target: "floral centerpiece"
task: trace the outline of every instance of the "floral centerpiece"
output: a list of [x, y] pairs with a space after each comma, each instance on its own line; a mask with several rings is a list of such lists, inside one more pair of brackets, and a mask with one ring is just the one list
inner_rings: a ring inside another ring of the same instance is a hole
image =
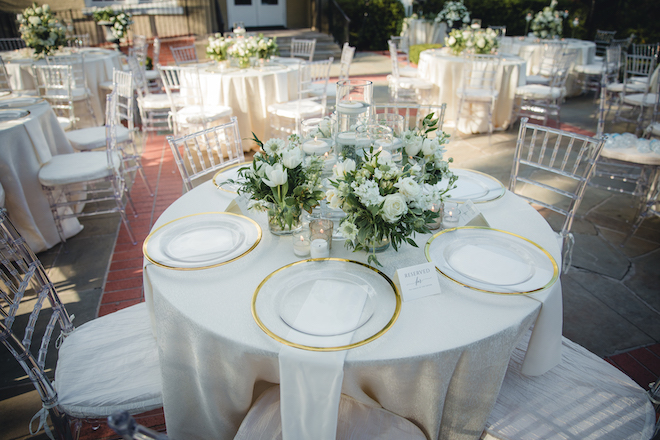
[[452, 0], [445, 2], [443, 9], [438, 14], [435, 19], [435, 22], [447, 22], [448, 27], [452, 28], [455, 22], [459, 24], [461, 23], [466, 24], [470, 24], [470, 13], [463, 3], [463, 0], [451, 1]]
[[21, 37], [25, 42], [27, 46], [34, 49], [34, 54], [35, 58], [49, 55], [54, 51], [66, 44], [66, 29], [54, 16], [49, 5], [38, 6], [35, 2], [33, 5], [25, 9], [22, 14], [17, 14], [17, 20], [20, 26]]
[[[380, 265], [375, 253], [390, 243], [395, 250], [404, 242], [417, 246], [410, 236], [416, 233], [429, 233], [428, 224], [433, 222], [440, 216], [434, 206], [441, 203], [447, 191], [452, 188], [456, 178], [448, 169], [448, 162], [443, 159], [443, 145], [448, 137], [444, 134], [431, 139], [426, 136], [432, 130], [426, 124], [424, 132], [406, 132], [403, 137], [406, 159], [403, 167], [394, 163], [391, 154], [385, 151], [374, 151], [372, 147], [358, 163], [349, 158], [337, 164], [333, 171], [333, 178], [329, 180], [333, 188], [326, 192], [326, 198], [331, 208], [343, 210], [346, 214], [339, 227], [339, 231], [346, 239], [346, 246], [356, 251], [364, 250], [369, 252], [368, 259], [369, 264]], [[431, 117], [424, 120], [428, 123], [432, 121]]]
[[229, 38], [224, 38], [219, 32], [214, 35], [208, 37], [208, 45], [206, 49], [206, 53], [209, 58], [214, 60], [220, 62], [228, 60], [228, 50], [234, 40]]
[[264, 37], [263, 34], [259, 34], [257, 38], [257, 54], [260, 59], [270, 59], [271, 56], [279, 55], [279, 50], [276, 39], [278, 37], [268, 38]]
[[101, 9], [94, 8], [92, 15], [95, 22], [102, 25], [108, 26], [113, 36], [118, 40], [119, 40], [125, 37], [130, 27], [133, 23], [131, 14], [121, 10], [114, 9], [109, 6]]
[[531, 23], [531, 28], [535, 36], [544, 39], [548, 38], [561, 37], [562, 33], [562, 16], [559, 11], [554, 10], [557, 4], [557, 0], [552, 0], [549, 6], [544, 7], [543, 10], [537, 13]]
[[246, 68], [250, 66], [250, 58], [254, 58], [257, 57], [258, 45], [257, 39], [253, 37], [243, 38], [234, 39], [232, 44], [229, 47], [227, 52], [229, 56], [235, 60], [240, 68]]
[[446, 41], [447, 47], [449, 47], [453, 54], [457, 55], [461, 53], [465, 50], [479, 54], [489, 54], [495, 52], [498, 46], [499, 42], [497, 38], [497, 33], [492, 29], [469, 29], [463, 30], [455, 29], [450, 32]]
[[247, 195], [251, 198], [250, 208], [267, 212], [270, 231], [277, 235], [289, 234], [301, 226], [300, 219], [303, 210], [310, 212], [323, 198], [324, 194], [319, 188], [320, 177], [323, 163], [321, 158], [313, 156], [305, 157], [302, 151], [300, 138], [296, 135], [291, 135], [286, 141], [279, 139], [271, 139], [263, 143], [253, 135], [254, 139], [261, 149], [255, 155], [251, 166], [242, 168], [238, 171], [240, 186], [238, 193]]

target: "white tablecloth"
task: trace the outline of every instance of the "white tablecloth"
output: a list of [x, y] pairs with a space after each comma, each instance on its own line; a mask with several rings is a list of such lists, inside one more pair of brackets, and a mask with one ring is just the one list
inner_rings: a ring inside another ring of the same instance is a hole
[[[220, 72], [213, 68], [208, 70], [200, 69], [200, 83], [204, 94], [204, 105], [223, 105], [231, 107], [238, 121], [241, 138], [252, 138], [253, 131], [261, 141], [265, 141], [270, 137], [268, 107], [269, 105], [297, 99], [298, 91], [298, 72], [297, 65], [282, 65], [276, 66], [268, 66], [260, 69], [231, 69], [226, 72]], [[254, 142], [244, 141], [244, 150], [247, 151], [254, 146]]]
[[[443, 103], [447, 104], [445, 123], [451, 125], [456, 119], [460, 99], [456, 92], [461, 84], [465, 61], [463, 57], [451, 55], [446, 48], [423, 51], [420, 55], [420, 59], [418, 68], [419, 76], [436, 84], [433, 91], [434, 102], [438, 104]], [[499, 93], [492, 116], [494, 128], [498, 130], [506, 129], [511, 122], [516, 87], [525, 84], [525, 61], [514, 55], [505, 55], [498, 72], [497, 89]], [[470, 110], [469, 104], [464, 104], [459, 130], [464, 133], [480, 133], [488, 131], [488, 108], [484, 105], [472, 105]]]
[[[99, 124], [104, 122], [105, 98], [106, 91], [98, 87], [102, 82], [112, 80], [113, 69], [122, 70], [120, 52], [106, 49], [92, 48], [83, 48], [79, 50], [84, 54], [85, 72], [88, 86], [92, 93], [91, 102]], [[10, 79], [12, 90], [36, 90], [36, 80], [33, 75], [31, 66], [35, 63], [40, 64], [46, 64], [45, 60], [34, 60], [29, 55], [29, 49], [7, 52], [2, 53]]]
[[[381, 407], [414, 421], [432, 439], [478, 439], [496, 398], [512, 350], [519, 339], [536, 319], [543, 300], [551, 300], [555, 309], [561, 309], [561, 287], [559, 282], [534, 297], [493, 295], [473, 291], [440, 277], [442, 294], [404, 303], [398, 320], [389, 332], [369, 344], [348, 351], [345, 362], [342, 392], [366, 404]], [[171, 439], [231, 439], [254, 401], [264, 389], [280, 381], [278, 358], [281, 345], [261, 331], [251, 316], [250, 305], [255, 288], [268, 274], [289, 263], [300, 260], [293, 254], [291, 237], [277, 237], [268, 232], [265, 214], [252, 215], [265, 231], [261, 243], [245, 257], [226, 265], [207, 270], [177, 271], [146, 264], [144, 275], [145, 298], [152, 310], [160, 348], [165, 416]], [[548, 250], [560, 265], [560, 252], [556, 235], [542, 217], [522, 199], [508, 192], [501, 200], [478, 205], [492, 227], [514, 232], [531, 239]], [[191, 213], [225, 210], [231, 199], [227, 193], [217, 190], [212, 182], [207, 182], [181, 197], [164, 212], [154, 227]], [[416, 236], [419, 249], [405, 244], [397, 253], [391, 249], [379, 255], [383, 272], [392, 278], [396, 269], [425, 262], [423, 246], [430, 236]], [[528, 353], [530, 373], [541, 374], [558, 362], [562, 316], [559, 311], [547, 324], [556, 335], [556, 346], [537, 346], [534, 354]], [[365, 252], [350, 253], [337, 241], [332, 247], [331, 256], [366, 262]]]
[[[42, 190], [38, 177], [39, 168], [54, 155], [74, 152], [48, 103], [42, 100], [41, 103], [22, 108], [30, 111], [30, 116], [12, 121], [0, 122], [0, 181], [6, 192], [5, 206], [18, 231], [27, 241], [33, 251], [38, 252], [45, 250], [60, 242], [47, 197]], [[64, 222], [65, 235], [70, 238], [83, 228], [76, 219], [69, 219]]]

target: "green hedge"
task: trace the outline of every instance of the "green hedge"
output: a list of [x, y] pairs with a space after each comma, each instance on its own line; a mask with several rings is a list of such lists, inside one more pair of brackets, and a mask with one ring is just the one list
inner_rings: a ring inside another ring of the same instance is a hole
[[349, 31], [350, 35], [350, 44], [360, 50], [387, 50], [387, 42], [391, 36], [400, 34], [405, 11], [403, 6], [399, 0], [338, 0], [339, 4], [351, 20]]
[[409, 58], [410, 62], [414, 64], [418, 64], [419, 60], [419, 56], [422, 51], [429, 49], [439, 48], [443, 46], [440, 44], [421, 44], [419, 45], [414, 45], [410, 46], [409, 51]]

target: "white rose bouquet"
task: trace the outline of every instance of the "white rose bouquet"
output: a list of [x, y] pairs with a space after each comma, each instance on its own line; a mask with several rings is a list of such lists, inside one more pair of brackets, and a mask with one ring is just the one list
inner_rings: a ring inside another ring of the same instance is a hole
[[262, 35], [264, 34], [259, 34], [257, 38], [257, 54], [260, 59], [268, 59], [272, 56], [279, 54], [279, 49], [276, 40], [277, 37], [271, 38], [267, 38]]
[[554, 9], [557, 4], [557, 0], [552, 0], [549, 6], [544, 7], [543, 10], [538, 12], [532, 21], [531, 28], [535, 36], [544, 39], [548, 39], [562, 36], [563, 23], [562, 14]]
[[209, 58], [218, 61], [224, 61], [228, 59], [228, 49], [232, 44], [234, 40], [229, 38], [225, 39], [219, 32], [214, 35], [208, 37], [208, 45], [206, 49], [206, 53]]
[[466, 50], [479, 54], [489, 54], [495, 52], [499, 43], [496, 32], [489, 28], [487, 29], [467, 29], [461, 30], [455, 29], [450, 32], [447, 38], [446, 43], [454, 55], [458, 55]]
[[305, 156], [301, 148], [300, 138], [296, 135], [290, 135], [287, 141], [279, 139], [271, 139], [263, 143], [253, 134], [254, 140], [260, 147], [260, 151], [255, 154], [251, 166], [240, 168], [238, 172], [240, 185], [238, 193], [248, 195], [252, 201], [250, 207], [255, 209], [267, 211], [271, 230], [293, 231], [298, 226], [302, 210], [306, 211], [311, 213], [313, 207], [317, 206], [324, 196], [323, 192], [319, 188], [320, 179], [323, 162], [322, 158], [313, 156]]
[[114, 9], [110, 6], [101, 9], [95, 8], [92, 14], [92, 16], [95, 22], [107, 22], [112, 25], [111, 29], [115, 38], [120, 39], [125, 37], [131, 25], [133, 24], [132, 15], [122, 10]]
[[258, 51], [258, 41], [256, 37], [249, 37], [247, 38], [242, 38], [234, 39], [232, 44], [228, 49], [228, 55], [237, 60], [239, 67], [244, 68], [250, 67], [250, 57], [257, 57]]
[[463, 0], [453, 1], [450, 0], [445, 3], [443, 9], [438, 14], [435, 19], [435, 22], [446, 22], [449, 28], [453, 27], [454, 22], [459, 22], [465, 24], [470, 24], [470, 13], [463, 3]]
[[34, 54], [35, 58], [49, 55], [60, 47], [66, 44], [66, 29], [54, 16], [49, 5], [38, 6], [36, 2], [33, 5], [25, 9], [22, 14], [17, 15], [21, 37], [25, 42], [27, 46], [34, 49]]

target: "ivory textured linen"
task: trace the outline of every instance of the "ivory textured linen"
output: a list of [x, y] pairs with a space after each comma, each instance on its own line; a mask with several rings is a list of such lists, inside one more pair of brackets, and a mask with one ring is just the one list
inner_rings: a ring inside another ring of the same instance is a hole
[[[432, 94], [434, 103], [447, 103], [445, 118], [446, 123], [452, 124], [456, 118], [460, 99], [456, 92], [461, 85], [465, 61], [464, 58], [451, 55], [446, 48], [423, 51], [420, 55], [418, 70], [419, 76], [435, 84]], [[493, 125], [496, 130], [502, 130], [507, 128], [511, 122], [516, 87], [525, 85], [526, 69], [524, 60], [514, 55], [506, 55], [499, 68], [496, 88], [499, 93], [493, 112]], [[464, 133], [480, 133], [488, 131], [488, 109], [486, 105], [472, 105], [471, 111], [465, 109], [471, 104], [465, 104], [458, 129]]]
[[[37, 253], [49, 248], [60, 242], [48, 200], [39, 183], [38, 174], [40, 167], [55, 155], [74, 152], [49, 104], [45, 100], [20, 109], [31, 111], [28, 117], [10, 121], [0, 122], [0, 181], [6, 192], [6, 207], [18, 231], [26, 240], [29, 246]], [[68, 238], [83, 229], [77, 219], [66, 219], [63, 224], [65, 234]]]
[[[204, 97], [204, 104], [212, 106], [217, 105], [231, 106], [234, 116], [238, 117], [240, 134], [244, 138], [252, 138], [251, 133], [255, 133], [260, 140], [265, 141], [269, 136], [269, 126], [268, 105], [289, 101], [297, 98], [298, 90], [298, 65], [283, 66], [266, 66], [263, 70], [253, 69], [238, 69], [222, 73], [200, 69], [200, 82]], [[244, 142], [243, 147], [246, 152], [255, 146], [253, 142]]]
[[[98, 87], [103, 82], [113, 80], [113, 69], [122, 70], [120, 57], [121, 53], [113, 50], [94, 48], [82, 48], [78, 50], [83, 54], [87, 85], [92, 94], [91, 103], [99, 124], [104, 120], [104, 106], [100, 102], [105, 100], [106, 91]], [[36, 80], [33, 75], [31, 65], [36, 64], [47, 64], [44, 59], [36, 61], [29, 56], [28, 51], [22, 50], [2, 54], [10, 79], [12, 90], [36, 90]], [[81, 100], [81, 108], [81, 112], [88, 112]]]
[[[478, 439], [496, 398], [512, 351], [523, 334], [536, 320], [542, 303], [556, 313], [542, 313], [545, 322], [535, 327], [549, 327], [548, 335], [537, 334], [538, 349], [525, 362], [533, 374], [542, 374], [559, 362], [561, 341], [561, 287], [558, 280], [551, 288], [532, 296], [493, 295], [472, 291], [440, 276], [442, 294], [403, 303], [400, 317], [390, 331], [367, 345], [346, 352], [342, 392], [362, 403], [387, 409], [414, 422], [431, 439]], [[229, 264], [208, 270], [188, 271], [170, 270], [147, 264], [144, 273], [145, 299], [153, 311], [155, 330], [160, 346], [165, 414], [169, 435], [174, 439], [232, 439], [251, 405], [263, 390], [280, 381], [278, 355], [282, 345], [265, 335], [255, 323], [249, 311], [253, 293], [264, 277], [286, 264], [300, 260], [294, 255], [290, 237], [279, 237], [268, 233], [265, 214], [252, 214], [265, 231], [262, 241], [250, 254]], [[502, 199], [480, 205], [480, 210], [492, 227], [511, 231], [531, 239], [548, 250], [560, 264], [560, 252], [555, 234], [541, 216], [522, 199], [508, 192]], [[231, 194], [216, 189], [212, 182], [207, 182], [181, 197], [164, 212], [155, 226], [195, 212], [223, 211], [232, 200]], [[396, 269], [425, 262], [423, 246], [431, 235], [417, 235], [416, 240], [420, 248], [404, 245], [398, 253], [390, 250], [379, 255], [383, 272], [392, 277]], [[349, 252], [337, 242], [330, 256], [366, 261], [366, 254]]]
[[443, 44], [447, 33], [447, 24], [443, 22], [438, 23], [432, 20], [417, 19], [409, 21], [407, 31], [404, 37], [408, 37], [409, 46], [421, 44]]

